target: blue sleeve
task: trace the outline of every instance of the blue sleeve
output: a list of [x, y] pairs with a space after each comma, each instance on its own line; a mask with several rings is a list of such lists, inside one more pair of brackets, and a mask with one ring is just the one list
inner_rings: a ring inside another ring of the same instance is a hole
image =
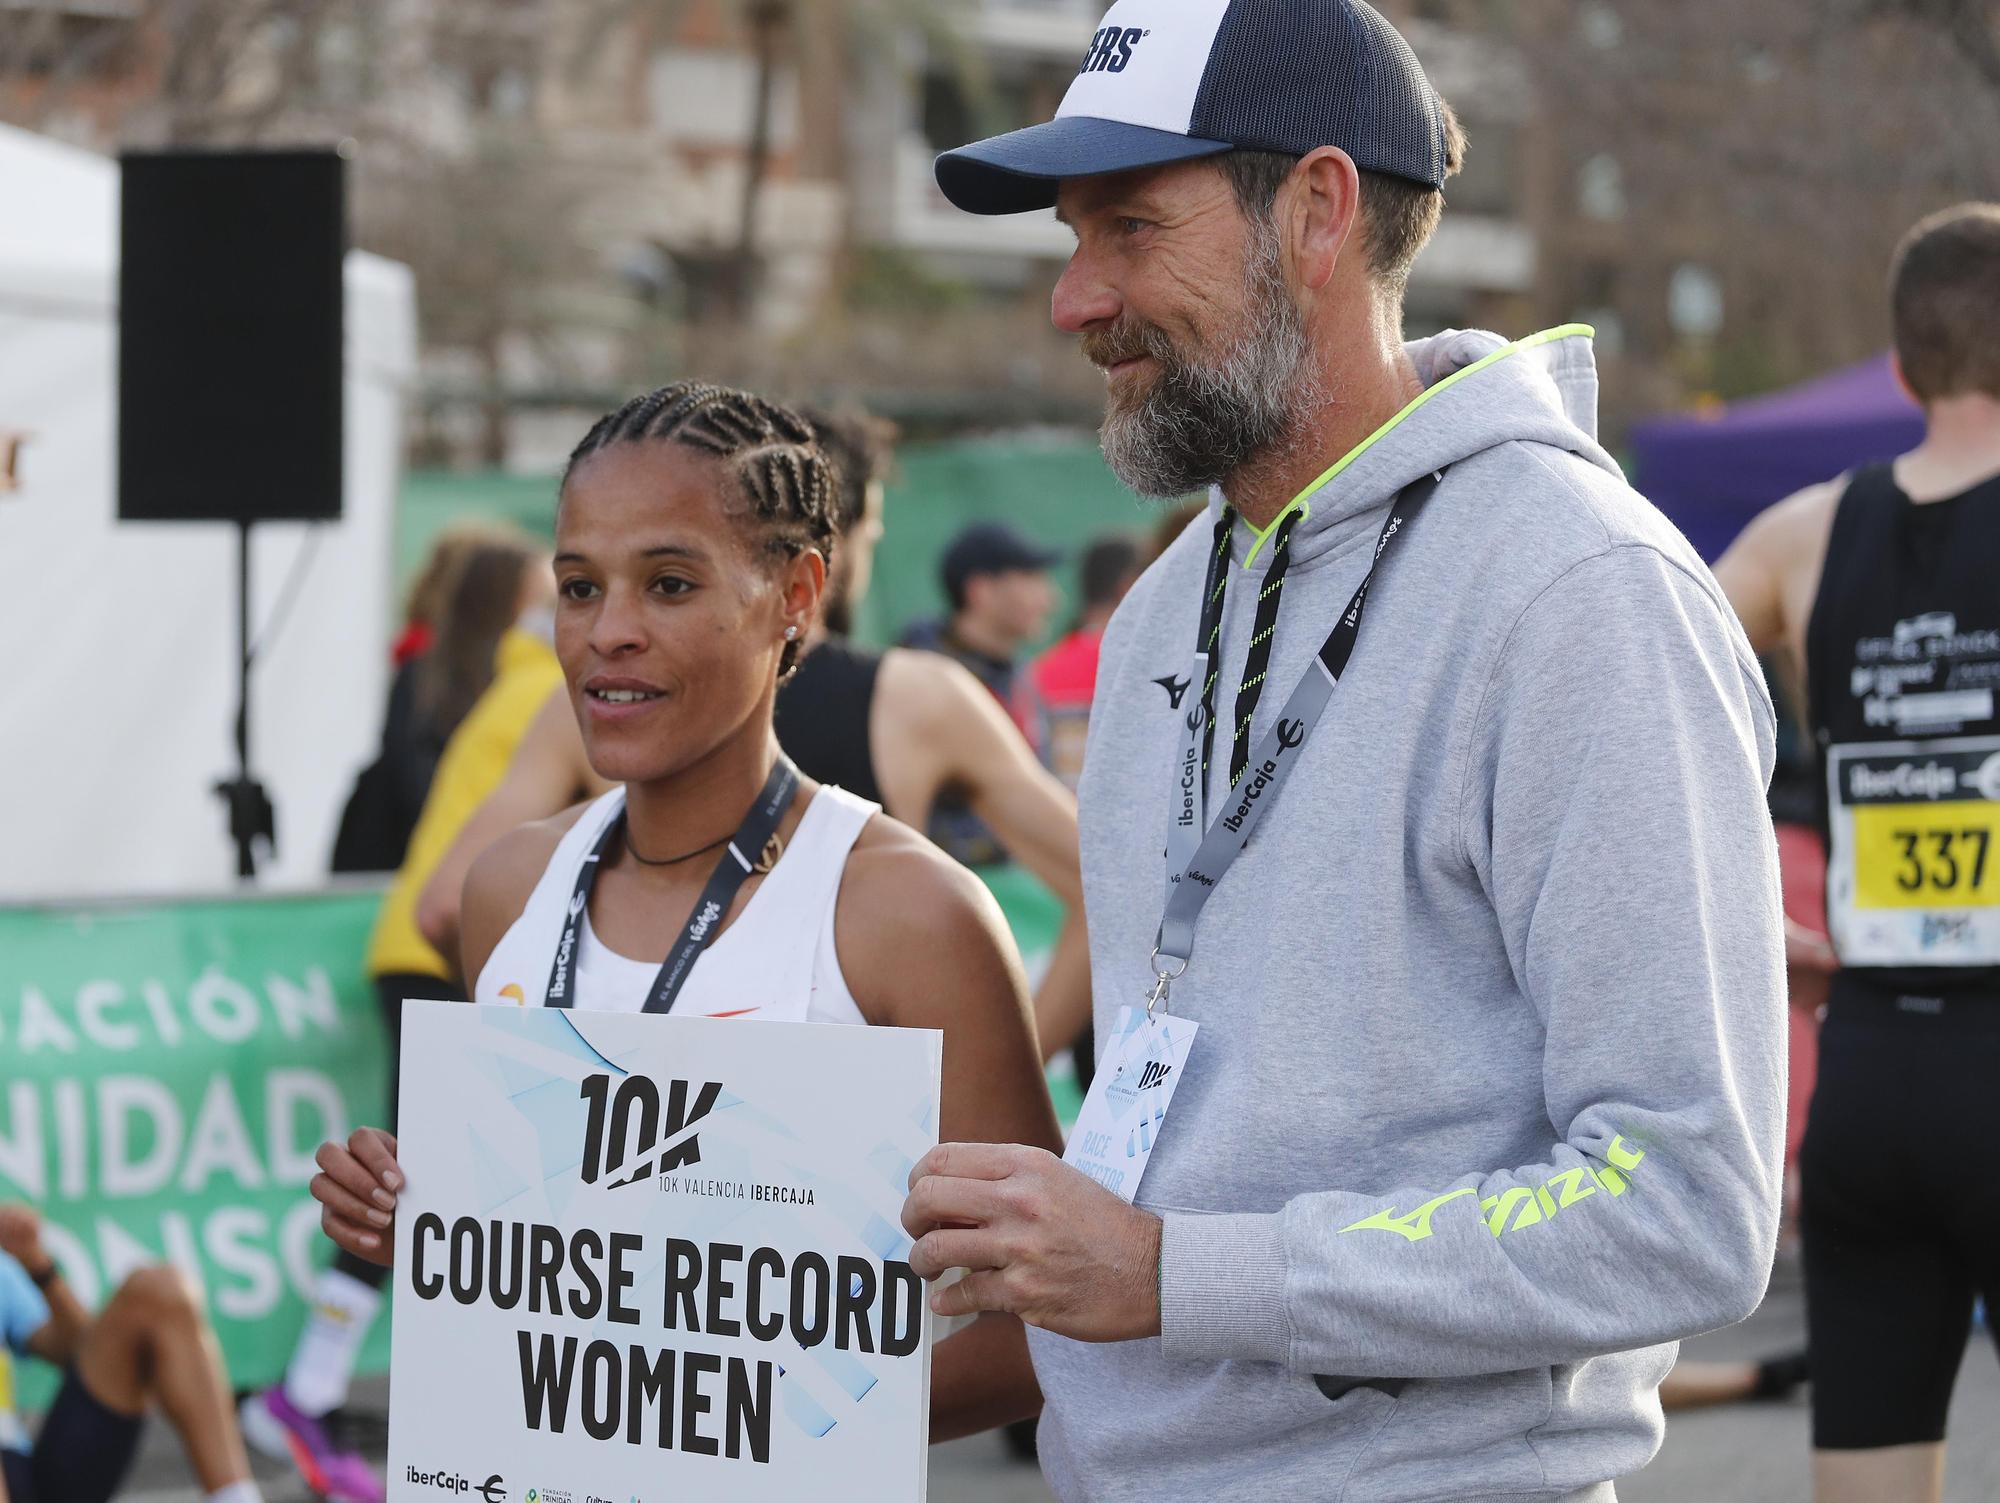
[[48, 1321], [50, 1314], [49, 1304], [19, 1262], [5, 1252], [0, 1252], [0, 1340], [16, 1352], [23, 1351], [27, 1340]]

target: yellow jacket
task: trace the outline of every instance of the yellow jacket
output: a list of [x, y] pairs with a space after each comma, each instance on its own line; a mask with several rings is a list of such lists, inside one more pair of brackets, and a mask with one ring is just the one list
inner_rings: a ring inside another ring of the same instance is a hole
[[504, 633], [495, 650], [495, 676], [447, 742], [403, 862], [377, 916], [365, 962], [369, 977], [418, 973], [446, 980], [457, 971], [424, 938], [415, 923], [416, 904], [426, 884], [475, 810], [499, 784], [530, 722], [563, 678], [553, 650], [542, 639], [516, 628]]

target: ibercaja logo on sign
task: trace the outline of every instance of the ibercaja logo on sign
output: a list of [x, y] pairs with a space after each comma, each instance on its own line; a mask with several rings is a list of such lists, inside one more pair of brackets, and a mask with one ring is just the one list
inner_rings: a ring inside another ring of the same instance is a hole
[[[700, 1162], [699, 1140], [692, 1127], [711, 1111], [722, 1090], [719, 1082], [706, 1082], [697, 1087], [682, 1079], [669, 1082], [664, 1102], [656, 1081], [633, 1073], [622, 1078], [613, 1092], [611, 1076], [600, 1073], [584, 1078], [579, 1091], [587, 1107], [581, 1173], [584, 1184], [595, 1184], [608, 1177], [606, 1188], [619, 1188], [658, 1173], [663, 1175]], [[637, 1153], [637, 1162], [622, 1177], [610, 1178], [624, 1169], [628, 1153]]]

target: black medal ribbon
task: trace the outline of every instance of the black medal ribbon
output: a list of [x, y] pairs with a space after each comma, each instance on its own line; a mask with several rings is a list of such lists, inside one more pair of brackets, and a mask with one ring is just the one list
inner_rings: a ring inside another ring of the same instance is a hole
[[[688, 920], [657, 974], [643, 1011], [663, 1014], [670, 1011], [695, 962], [714, 938], [731, 903], [790, 808], [801, 779], [790, 759], [780, 753], [759, 795], [723, 851]], [[548, 1007], [567, 1008], [576, 1006], [575, 957], [582, 919], [606, 852], [624, 829], [626, 816], [622, 809], [609, 823], [581, 865], [565, 915], [546, 993]]]

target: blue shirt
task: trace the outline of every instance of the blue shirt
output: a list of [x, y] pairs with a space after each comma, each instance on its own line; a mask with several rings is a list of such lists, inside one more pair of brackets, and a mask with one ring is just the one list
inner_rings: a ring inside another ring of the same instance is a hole
[[13, 1355], [26, 1352], [26, 1341], [50, 1319], [50, 1305], [19, 1262], [11, 1256], [0, 1251], [0, 1448], [24, 1452], [29, 1449], [27, 1434], [16, 1409]]

